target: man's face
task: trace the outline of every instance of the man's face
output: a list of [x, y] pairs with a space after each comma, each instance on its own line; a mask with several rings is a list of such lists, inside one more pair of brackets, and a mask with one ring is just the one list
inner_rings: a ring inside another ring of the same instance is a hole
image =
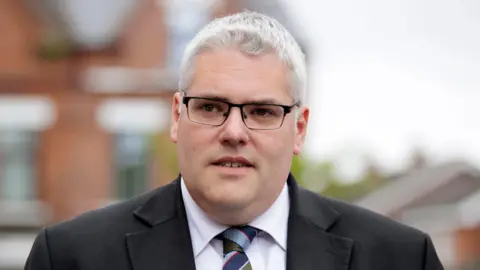
[[[195, 201], [208, 213], [237, 212], [253, 213], [265, 211], [274, 201], [282, 189], [289, 172], [293, 154], [299, 153], [304, 140], [309, 112], [307, 108], [300, 108], [298, 122], [293, 112], [286, 115], [282, 127], [272, 130], [251, 130], [245, 126], [239, 108], [232, 108], [226, 121], [220, 126], [210, 126], [192, 122], [187, 115], [187, 108], [181, 101], [181, 94], [177, 93], [174, 98], [172, 110], [171, 140], [177, 143], [180, 169], [186, 185]], [[196, 58], [194, 75], [187, 96], [200, 97], [217, 97], [233, 103], [244, 103], [269, 101], [280, 105], [292, 105], [293, 101], [289, 90], [288, 69], [282, 61], [274, 54], [252, 57], [233, 49], [220, 50], [204, 52]], [[239, 167], [232, 166], [228, 162], [238, 163]]]

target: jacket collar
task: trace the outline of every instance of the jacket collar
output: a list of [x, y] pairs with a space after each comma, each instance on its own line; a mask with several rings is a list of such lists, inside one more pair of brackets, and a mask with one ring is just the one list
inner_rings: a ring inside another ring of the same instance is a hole
[[[153, 195], [144, 204], [134, 211], [135, 216], [147, 226], [144, 230], [130, 233], [126, 235], [127, 241], [127, 246], [134, 270], [143, 270], [154, 269], [159, 270], [176, 269], [195, 270], [195, 265], [190, 233], [181, 192], [180, 175], [175, 181], [154, 191]], [[307, 270], [319, 269], [330, 270], [348, 269], [349, 262], [353, 244], [353, 240], [329, 233], [341, 217], [340, 213], [334, 209], [326, 199], [298, 186], [293, 176], [289, 175], [287, 182], [289, 189], [291, 207], [289, 215], [287, 239], [287, 269], [292, 270], [296, 269]]]

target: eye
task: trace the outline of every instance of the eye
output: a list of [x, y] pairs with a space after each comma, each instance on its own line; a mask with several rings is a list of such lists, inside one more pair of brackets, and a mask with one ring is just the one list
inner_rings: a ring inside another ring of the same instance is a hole
[[264, 116], [271, 115], [274, 113], [270, 110], [262, 108], [258, 108], [253, 111], [253, 114], [260, 116]]
[[195, 104], [194, 109], [195, 107], [195, 111], [207, 113], [213, 113], [224, 112], [226, 108], [225, 107], [227, 106], [220, 102], [211, 101], [207, 100], [198, 100]]
[[252, 108], [249, 110], [249, 114], [253, 116], [260, 117], [274, 117], [278, 115], [278, 113], [276, 109], [271, 106], [257, 106]]
[[203, 104], [201, 107], [202, 110], [209, 112], [215, 112], [213, 111], [218, 110], [218, 105], [217, 107], [213, 104]]

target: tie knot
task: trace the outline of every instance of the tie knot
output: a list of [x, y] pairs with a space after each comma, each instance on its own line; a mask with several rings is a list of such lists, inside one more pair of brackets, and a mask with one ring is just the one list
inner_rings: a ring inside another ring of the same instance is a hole
[[253, 227], [249, 226], [237, 226], [235, 227], [231, 227], [220, 234], [220, 238], [224, 240], [224, 252], [227, 253], [234, 250], [243, 252], [246, 250], [253, 240], [258, 234], [259, 230]]

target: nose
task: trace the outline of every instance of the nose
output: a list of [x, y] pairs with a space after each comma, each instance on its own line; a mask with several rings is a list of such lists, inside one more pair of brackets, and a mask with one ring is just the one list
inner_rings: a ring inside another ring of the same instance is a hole
[[249, 141], [248, 129], [245, 125], [243, 121], [240, 108], [232, 108], [225, 122], [221, 127], [221, 131], [220, 138], [221, 142], [225, 145], [232, 146], [244, 145]]

